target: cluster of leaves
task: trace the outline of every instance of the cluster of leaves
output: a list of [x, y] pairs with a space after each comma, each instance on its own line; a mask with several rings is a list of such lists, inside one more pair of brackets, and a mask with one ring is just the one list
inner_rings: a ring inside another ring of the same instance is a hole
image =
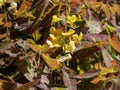
[[0, 90], [47, 90], [109, 90], [119, 90], [120, 86], [118, 82], [120, 81], [120, 63], [120, 47], [120, 23], [119, 0], [0, 0]]

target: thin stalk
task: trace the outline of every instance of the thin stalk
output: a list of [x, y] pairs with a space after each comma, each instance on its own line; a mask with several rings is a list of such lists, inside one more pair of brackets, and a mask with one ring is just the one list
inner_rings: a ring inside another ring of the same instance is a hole
[[42, 10], [41, 11], [41, 12], [37, 18], [37, 22], [36, 20], [31, 28], [32, 31], [35, 27], [36, 27], [40, 20], [42, 20], [42, 17], [45, 11], [48, 4], [49, 0], [45, 0], [43, 3], [43, 5], [44, 5]]
[[7, 35], [7, 38], [10, 39], [10, 32], [7, 25], [7, 20], [8, 22], [7, 17], [7, 12], [5, 12], [5, 22]]
[[66, 19], [65, 26], [65, 30], [67, 33], [67, 22], [68, 10], [68, 0], [65, 0], [66, 8], [65, 13]]

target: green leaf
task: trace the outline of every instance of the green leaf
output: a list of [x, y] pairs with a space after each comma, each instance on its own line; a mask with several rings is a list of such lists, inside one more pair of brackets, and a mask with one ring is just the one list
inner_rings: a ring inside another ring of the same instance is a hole
[[108, 30], [108, 34], [110, 32], [115, 32], [116, 30], [116, 28], [115, 28], [106, 22], [105, 23], [106, 29]]
[[33, 39], [36, 41], [38, 41], [40, 39], [41, 35], [37, 29], [32, 35]]

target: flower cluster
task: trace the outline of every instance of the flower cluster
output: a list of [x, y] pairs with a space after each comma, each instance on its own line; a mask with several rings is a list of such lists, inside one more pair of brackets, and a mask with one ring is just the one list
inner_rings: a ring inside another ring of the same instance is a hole
[[57, 15], [54, 15], [52, 20], [51, 25], [52, 25], [50, 29], [50, 38], [52, 39], [48, 40], [47, 41], [47, 42], [50, 46], [51, 48], [56, 47], [62, 47], [62, 49], [63, 49], [65, 53], [70, 53], [68, 52], [72, 53], [75, 49], [76, 48], [75, 45], [76, 43], [80, 43], [81, 40], [83, 35], [81, 34], [83, 33], [77, 34], [75, 34], [75, 30], [74, 29], [76, 20], [77, 22], [77, 17], [75, 15], [69, 16], [66, 17], [66, 21], [67, 19], [66, 23], [69, 27], [69, 29], [65, 30], [65, 26], [64, 28], [57, 28], [56, 29], [55, 24], [61, 21], [62, 19], [57, 17]]

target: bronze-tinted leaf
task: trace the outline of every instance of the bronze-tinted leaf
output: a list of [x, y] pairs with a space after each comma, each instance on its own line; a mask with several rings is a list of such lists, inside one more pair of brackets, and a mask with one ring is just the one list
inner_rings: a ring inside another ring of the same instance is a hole
[[85, 46], [83, 47], [85, 48], [80, 49], [75, 51], [72, 56], [74, 60], [74, 58], [83, 58], [87, 57], [91, 55], [95, 52], [99, 51], [101, 48], [102, 47], [108, 44], [108, 42], [104, 41], [106, 42], [102, 41], [99, 41], [101, 42], [92, 43], [94, 44], [89, 44]]
[[20, 6], [18, 10], [15, 11], [13, 15], [15, 15], [15, 19], [20, 18], [18, 17], [23, 17], [27, 12], [28, 8], [29, 9], [31, 5], [31, 3], [25, 0], [23, 0], [23, 1]]
[[96, 8], [100, 7], [103, 3], [102, 2], [98, 2], [95, 0], [86, 0], [86, 1], [89, 6], [90, 7], [95, 10], [96, 10]]
[[109, 42], [114, 49], [118, 52], [120, 52], [120, 42], [116, 34], [114, 33], [112, 37], [110, 39], [109, 37]]
[[5, 19], [5, 14], [0, 14], [0, 25], [6, 24], [3, 22], [4, 17]]
[[48, 54], [42, 54], [42, 57], [43, 59], [52, 70], [58, 70], [62, 68], [62, 64], [59, 60], [51, 58]]
[[10, 81], [4, 80], [0, 80], [0, 90], [13, 90], [17, 87], [16, 84]]
[[26, 83], [21, 86], [14, 89], [15, 90], [30, 90], [30, 88], [37, 84], [37, 82], [40, 80], [38, 79], [36, 80], [35, 80], [31, 82]]

